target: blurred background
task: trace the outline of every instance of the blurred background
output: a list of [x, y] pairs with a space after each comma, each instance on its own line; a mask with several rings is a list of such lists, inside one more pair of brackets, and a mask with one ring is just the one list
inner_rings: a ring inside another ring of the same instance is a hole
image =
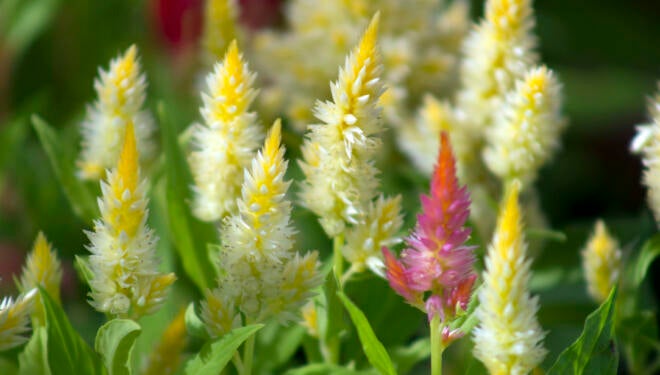
[[[133, 43], [138, 44], [149, 83], [148, 106], [153, 109], [159, 100], [171, 104], [181, 130], [197, 118], [198, 96], [191, 88], [199, 69], [198, 61], [203, 0], [66, 0], [0, 0], [0, 295], [15, 294], [14, 280], [37, 233], [41, 229], [58, 250], [65, 268], [63, 299], [70, 312], [82, 316], [81, 326], [91, 313], [83, 298], [87, 288], [77, 281], [72, 265], [73, 255], [85, 253], [84, 225], [73, 213], [30, 124], [30, 116], [37, 112], [75, 145], [86, 106], [94, 100], [93, 81], [102, 67]], [[566, 115], [569, 119], [569, 126], [563, 136], [562, 150], [551, 164], [544, 169], [537, 184], [543, 208], [553, 228], [567, 233], [566, 241], [548, 243], [538, 263], [579, 266], [579, 251], [596, 218], [604, 218], [628, 252], [656, 229], [645, 203], [645, 193], [640, 183], [641, 166], [638, 158], [630, 154], [629, 143], [635, 131], [635, 125], [646, 121], [646, 101], [657, 89], [656, 82], [660, 77], [660, 3], [654, 0], [625, 1], [621, 0], [536, 0], [535, 6], [542, 61], [557, 72], [564, 85]], [[282, 0], [241, 0], [241, 21], [251, 29], [282, 26]], [[574, 324], [554, 329], [548, 340], [564, 343], [575, 335], [574, 325], [581, 325], [585, 315], [594, 308], [583, 292], [569, 297], [585, 305], [575, 310]], [[545, 295], [540, 291], [546, 306], [542, 312], [542, 324], [546, 329], [553, 324], [552, 302], [567, 297], [563, 294]], [[483, 1], [472, 1], [471, 13], [476, 20], [482, 13]], [[327, 246], [312, 239], [306, 248]], [[386, 181], [399, 178], [385, 175]]]

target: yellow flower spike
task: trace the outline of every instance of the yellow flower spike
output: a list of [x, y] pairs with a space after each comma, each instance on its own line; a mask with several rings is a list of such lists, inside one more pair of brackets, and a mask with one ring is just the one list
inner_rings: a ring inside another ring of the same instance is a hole
[[207, 0], [204, 12], [204, 26], [202, 40], [202, 44], [204, 48], [204, 57], [209, 65], [213, 64], [217, 61], [222, 59], [225, 52], [231, 41], [238, 37], [238, 29], [237, 25], [238, 13], [238, 7], [235, 0]]
[[621, 269], [621, 252], [617, 240], [609, 233], [605, 224], [602, 220], [597, 220], [594, 232], [589, 239], [586, 245], [582, 251], [583, 269], [587, 283], [588, 291], [590, 295], [597, 303], [601, 303], [606, 300], [612, 288], [618, 281], [619, 274]]
[[[19, 290], [23, 293], [27, 293], [31, 290], [40, 286], [45, 289], [53, 300], [60, 303], [60, 288], [62, 277], [62, 271], [60, 262], [52, 246], [47, 240], [43, 233], [39, 231], [31, 252], [28, 256], [19, 282]], [[39, 295], [35, 296], [35, 309], [33, 315], [37, 324], [45, 324], [45, 313]]]
[[495, 117], [493, 126], [487, 130], [487, 145], [483, 153], [484, 161], [491, 171], [505, 182], [516, 178], [521, 180], [526, 188], [535, 181], [538, 171], [553, 155], [559, 146], [559, 136], [566, 124], [565, 120], [561, 115], [561, 95], [560, 86], [553, 72], [545, 67], [539, 67], [530, 70], [522, 80], [517, 82], [515, 90], [509, 94], [504, 105]]
[[102, 196], [99, 200], [101, 219], [94, 222], [94, 231], [86, 232], [90, 242], [87, 248], [91, 253], [89, 260], [93, 276], [89, 282], [91, 288], [90, 297], [90, 304], [99, 311], [116, 316], [136, 319], [143, 315], [155, 312], [163, 303], [167, 289], [176, 279], [174, 274], [159, 274], [156, 253], [157, 238], [152, 230], [146, 225], [147, 213], [146, 182], [140, 182], [137, 145], [132, 124], [128, 122], [123, 147], [116, 168], [108, 172], [107, 181], [101, 181]]
[[527, 287], [529, 285], [531, 261], [526, 257], [527, 247], [523, 234], [523, 224], [519, 202], [520, 182], [514, 181], [508, 186], [498, 219], [496, 230], [485, 261], [486, 270], [483, 275], [484, 282], [479, 294], [480, 303], [476, 313], [480, 323], [474, 331], [474, 355], [482, 362], [491, 374], [527, 374], [540, 364], [547, 352], [543, 347], [542, 341], [545, 335], [537, 321], [538, 299], [530, 296]]
[[[355, 272], [359, 272], [363, 270], [368, 266], [378, 264], [383, 266], [383, 258], [381, 249], [385, 246], [390, 247], [402, 241], [399, 233], [403, 224], [403, 218], [401, 214], [401, 196], [397, 196], [392, 198], [386, 198], [381, 195], [375, 202], [371, 202], [368, 207], [364, 223], [359, 224], [349, 229], [346, 235], [346, 246], [341, 250], [344, 256], [355, 270]], [[377, 269], [373, 269], [377, 273], [382, 270]]]
[[105, 170], [116, 165], [124, 140], [125, 128], [132, 122], [136, 133], [136, 141], [141, 151], [140, 163], [146, 164], [153, 158], [155, 151], [155, 145], [151, 137], [154, 130], [154, 122], [150, 112], [141, 109], [144, 103], [147, 83], [139, 62], [137, 49], [134, 44], [121, 56], [111, 61], [109, 70], [99, 70], [99, 77], [94, 84], [98, 98], [94, 105], [88, 107], [87, 116], [82, 125], [82, 149], [78, 163], [80, 178], [97, 180], [104, 177]]
[[212, 336], [220, 336], [241, 322], [239, 312], [245, 316], [245, 321], [252, 323], [261, 322], [273, 317], [280, 321], [285, 322], [295, 319], [300, 308], [311, 296], [311, 291], [322, 283], [316, 251], [301, 257], [292, 249], [294, 230], [290, 225], [291, 204], [285, 197], [291, 182], [284, 180], [288, 162], [284, 159], [285, 150], [281, 143], [281, 123], [277, 120], [266, 137], [263, 147], [252, 161], [250, 168], [246, 169], [240, 197], [237, 201], [238, 212], [225, 220], [221, 233], [222, 237], [218, 263], [221, 268], [217, 289], [207, 291], [205, 300], [202, 304], [202, 318]]
[[195, 183], [193, 187], [194, 197], [192, 206], [194, 215], [203, 221], [216, 221], [236, 211], [236, 200], [240, 195], [244, 167], [248, 167], [263, 137], [262, 128], [258, 125], [255, 113], [248, 111], [257, 93], [252, 87], [255, 77], [249, 70], [240, 53], [236, 41], [232, 41], [221, 63], [216, 64], [214, 71], [207, 76], [207, 90], [202, 93], [203, 105], [200, 111], [204, 120], [202, 124], [195, 124], [193, 128], [193, 137], [194, 149], [188, 158]]
[[175, 373], [181, 364], [183, 357], [183, 352], [188, 342], [185, 321], [185, 309], [181, 309], [178, 313], [166, 328], [160, 340], [155, 346], [148, 359], [146, 367], [142, 374], [145, 375], [170, 375]]
[[27, 341], [27, 337], [21, 335], [28, 331], [29, 318], [34, 306], [34, 301], [37, 293], [37, 289], [33, 289], [23, 294], [14, 301], [8, 297], [3, 298], [0, 302], [0, 351], [7, 350], [20, 345]]
[[363, 209], [375, 196], [378, 183], [376, 176], [378, 172], [373, 166], [372, 160], [375, 156], [381, 141], [377, 136], [382, 130], [379, 118], [381, 110], [377, 103], [383, 91], [380, 75], [382, 69], [379, 54], [376, 48], [376, 41], [379, 19], [378, 13], [372, 20], [363, 37], [347, 58], [344, 66], [340, 69], [338, 81], [330, 84], [333, 102], [317, 102], [316, 117], [324, 123], [310, 126], [303, 147], [304, 160], [301, 165], [305, 178], [300, 196], [304, 205], [317, 215], [327, 234], [333, 237], [342, 232], [347, 223], [356, 224], [363, 220]]

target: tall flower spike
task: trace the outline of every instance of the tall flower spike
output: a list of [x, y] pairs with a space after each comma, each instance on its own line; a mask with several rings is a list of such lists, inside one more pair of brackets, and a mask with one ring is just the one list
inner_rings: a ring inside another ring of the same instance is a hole
[[28, 331], [29, 318], [34, 306], [34, 300], [37, 293], [37, 289], [33, 289], [25, 294], [20, 296], [14, 302], [10, 297], [5, 297], [0, 303], [0, 351], [7, 350], [20, 345], [29, 339], [21, 335]]
[[204, 49], [204, 57], [209, 66], [222, 59], [225, 52], [231, 41], [238, 37], [237, 18], [238, 20], [238, 7], [235, 0], [207, 0], [204, 11], [204, 24], [202, 42]]
[[239, 311], [243, 313], [247, 322], [254, 323], [273, 317], [281, 321], [290, 321], [311, 295], [311, 291], [322, 282], [318, 268], [317, 253], [313, 252], [301, 257], [292, 249], [294, 229], [290, 225], [291, 204], [285, 197], [291, 181], [284, 181], [287, 164], [281, 144], [281, 126], [278, 119], [268, 134], [263, 148], [252, 161], [250, 169], [246, 168], [241, 197], [237, 200], [238, 212], [225, 220], [222, 231], [222, 248], [219, 255], [220, 274], [217, 288], [206, 293], [206, 298], [202, 305], [202, 318], [212, 336], [219, 336], [241, 323]]
[[[19, 289], [22, 293], [26, 293], [39, 286], [45, 289], [50, 297], [58, 303], [60, 300], [60, 286], [62, 278], [62, 269], [58, 258], [50, 243], [48, 243], [43, 233], [39, 232], [35, 241], [32, 251], [28, 256], [19, 283]], [[41, 324], [45, 324], [45, 313], [39, 295], [35, 296], [36, 303], [34, 316], [36, 321]]]
[[609, 233], [605, 224], [602, 220], [597, 220], [594, 232], [588, 241], [582, 252], [583, 269], [587, 283], [588, 291], [591, 296], [596, 302], [601, 303], [606, 300], [613, 286], [617, 283], [621, 267], [621, 252], [617, 240]]
[[344, 231], [346, 223], [356, 224], [363, 220], [364, 208], [375, 196], [378, 183], [376, 176], [377, 172], [372, 160], [380, 144], [380, 140], [376, 135], [382, 131], [379, 119], [380, 108], [376, 105], [383, 90], [380, 80], [381, 66], [376, 44], [379, 19], [378, 13], [372, 20], [359, 43], [347, 58], [344, 67], [340, 69], [338, 80], [331, 84], [332, 102], [316, 102], [316, 117], [324, 123], [310, 126], [302, 149], [304, 161], [300, 164], [306, 179], [302, 184], [301, 199], [303, 204], [318, 216], [323, 227], [328, 235], [333, 237]]
[[255, 77], [243, 60], [236, 42], [232, 41], [222, 62], [215, 65], [215, 71], [207, 76], [207, 92], [202, 94], [204, 104], [200, 111], [204, 120], [204, 124], [195, 124], [193, 132], [194, 150], [188, 159], [195, 182], [194, 188], [193, 213], [200, 219], [206, 221], [216, 221], [228, 214], [234, 213], [236, 209], [236, 200], [240, 195], [244, 167], [248, 167], [263, 137], [261, 127], [257, 124], [256, 115], [248, 110], [257, 93], [252, 87]]
[[93, 276], [89, 281], [91, 289], [90, 295], [91, 299], [90, 304], [99, 311], [117, 316], [135, 318], [155, 312], [164, 301], [169, 285], [175, 281], [174, 273], [162, 274], [158, 273], [158, 261], [156, 257], [156, 244], [158, 239], [146, 223], [148, 214], [146, 192], [146, 182], [140, 182], [138, 162], [138, 152], [132, 122], [126, 128], [125, 142], [116, 169], [107, 172], [107, 181], [101, 182], [102, 196], [99, 200], [101, 219], [94, 222], [94, 231], [86, 231], [90, 243], [86, 248], [92, 253], [89, 260]]
[[638, 126], [637, 133], [631, 145], [631, 151], [642, 154], [642, 159], [645, 169], [642, 180], [648, 191], [647, 195], [648, 203], [655, 217], [657, 225], [660, 227], [660, 92], [653, 98], [648, 101], [648, 109], [651, 119], [651, 123]]
[[560, 87], [554, 74], [545, 67], [538, 67], [529, 71], [524, 78], [516, 84], [516, 89], [509, 94], [503, 107], [495, 118], [493, 126], [487, 130], [487, 140], [488, 144], [483, 153], [484, 161], [491, 171], [505, 182], [518, 178], [525, 184], [524, 189], [535, 180], [538, 171], [543, 164], [548, 161], [559, 146], [559, 136], [564, 127], [565, 121], [560, 114], [561, 100]]
[[143, 164], [151, 160], [155, 152], [155, 145], [150, 138], [154, 130], [154, 122], [150, 113], [142, 108], [145, 99], [146, 79], [142, 73], [138, 57], [137, 49], [134, 44], [121, 56], [111, 61], [108, 71], [99, 70], [99, 78], [95, 80], [94, 86], [98, 97], [97, 101], [87, 109], [87, 116], [82, 125], [82, 149], [78, 163], [80, 178], [96, 180], [104, 177], [103, 172], [115, 165], [120, 153], [126, 128], [128, 123], [133, 123], [135, 129], [138, 145], [141, 151], [140, 159]]
[[484, 364], [491, 374], [526, 374], [539, 365], [547, 353], [543, 346], [542, 342], [545, 335], [535, 318], [538, 308], [538, 299], [530, 296], [527, 287], [529, 285], [531, 261], [526, 257], [527, 246], [523, 234], [523, 226], [520, 207], [518, 201], [520, 186], [519, 181], [514, 181], [508, 186], [498, 219], [497, 227], [485, 261], [484, 283], [479, 293], [480, 304], [476, 313], [480, 323], [474, 332], [474, 355]]
[[485, 19], [469, 34], [464, 43], [464, 58], [461, 68], [462, 87], [457, 96], [457, 105], [464, 115], [471, 130], [480, 131], [490, 126], [491, 117], [506, 95], [514, 86], [515, 81], [521, 78], [538, 59], [533, 50], [536, 44], [532, 31], [534, 22], [531, 0], [487, 0], [485, 7]]
[[408, 246], [401, 255], [401, 261], [396, 260], [389, 250], [383, 249], [386, 259], [387, 277], [392, 288], [406, 299], [408, 303], [418, 307], [428, 314], [429, 320], [438, 314], [442, 323], [448, 323], [459, 313], [458, 308], [465, 309], [470, 298], [472, 286], [476, 278], [473, 268], [474, 259], [473, 248], [465, 245], [471, 230], [465, 226], [469, 213], [470, 199], [466, 188], [458, 185], [454, 155], [447, 135], [444, 131], [441, 135], [441, 144], [438, 159], [431, 183], [430, 194], [421, 196], [422, 213], [418, 215], [415, 230], [406, 240]]

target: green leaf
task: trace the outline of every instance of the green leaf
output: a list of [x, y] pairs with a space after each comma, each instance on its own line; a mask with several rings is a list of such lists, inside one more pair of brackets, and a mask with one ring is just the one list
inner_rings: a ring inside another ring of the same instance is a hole
[[206, 340], [210, 339], [206, 326], [196, 313], [194, 303], [190, 303], [186, 309], [185, 316], [185, 324], [187, 332], [193, 337], [201, 338]]
[[660, 351], [660, 342], [658, 339], [658, 329], [656, 321], [656, 315], [654, 311], [647, 310], [647, 311], [636, 312], [633, 316], [628, 317], [617, 324], [617, 334], [621, 341], [621, 345], [626, 356], [626, 361], [631, 374], [642, 374], [652, 351]]
[[98, 216], [98, 211], [94, 196], [84, 183], [76, 177], [74, 167], [74, 162], [72, 158], [67, 157], [66, 148], [62, 143], [54, 129], [39, 117], [33, 114], [32, 119], [33, 125], [41, 144], [44, 149], [54, 171], [59, 183], [63, 190], [74, 212], [87, 223], [91, 224], [94, 218]]
[[52, 375], [48, 364], [47, 349], [47, 334], [46, 327], [39, 327], [35, 329], [31, 338], [22, 352], [18, 355], [19, 369], [19, 375], [26, 375], [39, 374], [46, 375]]
[[326, 301], [327, 320], [325, 323], [325, 329], [323, 332], [326, 342], [338, 338], [340, 331], [341, 333], [343, 322], [343, 312], [342, 307], [337, 295], [339, 288], [338, 282], [334, 273], [331, 269], [327, 274], [323, 288], [324, 294]]
[[19, 5], [11, 9], [11, 15], [8, 20], [8, 27], [5, 31], [7, 45], [19, 53], [20, 53], [46, 28], [53, 18], [59, 6], [59, 0], [42, 0], [38, 1], [19, 1], [13, 3]]
[[300, 325], [283, 326], [279, 324], [269, 324], [262, 329], [256, 339], [255, 352], [258, 356], [255, 362], [255, 373], [270, 374], [287, 363], [293, 356], [299, 348], [306, 333], [306, 329]]
[[346, 308], [356, 328], [365, 354], [372, 365], [383, 374], [396, 374], [394, 366], [388, 353], [380, 341], [378, 340], [365, 316], [360, 309], [356, 306], [340, 291], [337, 295]]
[[56, 375], [63, 374], [70, 374], [93, 375], [102, 373], [102, 365], [97, 355], [72, 327], [66, 315], [60, 306], [53, 301], [44, 290], [40, 288], [41, 297], [46, 315], [47, 345], [47, 352], [48, 364], [52, 373]]
[[284, 375], [365, 375], [378, 374], [373, 370], [367, 370], [359, 371], [337, 365], [331, 364], [324, 364], [311, 364], [298, 368], [287, 371]]
[[184, 270], [202, 292], [214, 284], [215, 271], [207, 252], [207, 238], [213, 238], [214, 232], [213, 227], [200, 222], [192, 217], [186, 202], [191, 201], [188, 197], [192, 180], [185, 158], [179, 147], [176, 131], [168, 117], [163, 103], [158, 106], [167, 168], [166, 175], [166, 193], [167, 207], [171, 236], [182, 262]]
[[413, 366], [419, 362], [429, 357], [431, 348], [430, 345], [430, 339], [426, 337], [414, 342], [408, 346], [395, 348], [392, 354], [392, 359], [396, 366], [398, 373], [403, 374], [408, 373]]
[[84, 280], [89, 285], [89, 281], [93, 279], [94, 275], [91, 269], [89, 262], [89, 257], [85, 256], [75, 255], [74, 267], [76, 270], [80, 278]]
[[100, 355], [107, 371], [109, 375], [131, 375], [131, 354], [135, 341], [141, 332], [141, 327], [135, 321], [126, 319], [113, 319], [99, 328], [96, 336], [95, 345], [95, 349]]
[[660, 233], [650, 238], [643, 246], [636, 260], [633, 273], [633, 288], [636, 289], [640, 286], [644, 279], [651, 264], [660, 254]]
[[193, 358], [187, 362], [185, 369], [185, 374], [194, 375], [216, 375], [220, 373], [231, 359], [236, 351], [244, 341], [254, 334], [263, 327], [263, 324], [256, 324], [235, 329], [221, 337], [204, 345], [199, 353]]
[[613, 320], [616, 295], [616, 288], [614, 288], [605, 302], [596, 310], [587, 317], [582, 334], [572, 345], [561, 353], [553, 366], [548, 371], [547, 375], [562, 374], [616, 374], [618, 363], [618, 354], [613, 335]]
[[526, 238], [531, 240], [532, 239], [553, 240], [561, 243], [566, 242], [567, 238], [566, 234], [560, 231], [550, 229], [542, 228], [528, 228], [526, 231]]
[[15, 362], [7, 358], [0, 357], [0, 374], [7, 375], [11, 375], [20, 374], [19, 370], [16, 366]]

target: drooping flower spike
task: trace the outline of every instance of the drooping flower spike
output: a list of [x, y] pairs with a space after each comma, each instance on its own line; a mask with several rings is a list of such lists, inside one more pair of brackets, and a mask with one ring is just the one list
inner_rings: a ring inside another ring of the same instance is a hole
[[401, 259], [397, 260], [389, 250], [384, 248], [387, 278], [392, 288], [406, 299], [408, 303], [421, 309], [428, 314], [429, 320], [438, 314], [441, 322], [448, 323], [459, 313], [458, 309], [465, 309], [470, 298], [476, 275], [473, 269], [474, 258], [473, 247], [464, 245], [470, 234], [470, 229], [465, 226], [469, 213], [470, 199], [466, 187], [459, 187], [456, 172], [455, 160], [448, 135], [443, 132], [440, 140], [441, 147], [431, 183], [430, 194], [421, 196], [422, 206], [422, 213], [418, 215], [417, 224], [414, 231], [406, 240], [408, 247], [402, 252]]
[[102, 196], [99, 200], [101, 218], [94, 223], [94, 231], [86, 231], [90, 243], [86, 248], [92, 253], [89, 260], [93, 276], [89, 282], [91, 289], [90, 295], [91, 299], [90, 304], [99, 311], [120, 317], [130, 317], [136, 319], [141, 316], [155, 312], [164, 302], [168, 287], [177, 279], [173, 273], [159, 274], [156, 253], [157, 236], [146, 224], [148, 214], [146, 192], [146, 181], [140, 181], [137, 146], [132, 123], [128, 123], [126, 130], [124, 145], [116, 168], [108, 172], [106, 181], [101, 182]]
[[530, 296], [528, 289], [531, 275], [531, 261], [526, 257], [527, 247], [523, 233], [523, 225], [519, 200], [520, 183], [516, 181], [509, 184], [499, 215], [496, 231], [485, 261], [484, 283], [479, 293], [479, 304], [476, 313], [480, 323], [474, 331], [474, 355], [482, 362], [491, 374], [527, 374], [541, 363], [547, 352], [543, 346], [544, 334], [536, 318], [538, 307], [538, 298]]

